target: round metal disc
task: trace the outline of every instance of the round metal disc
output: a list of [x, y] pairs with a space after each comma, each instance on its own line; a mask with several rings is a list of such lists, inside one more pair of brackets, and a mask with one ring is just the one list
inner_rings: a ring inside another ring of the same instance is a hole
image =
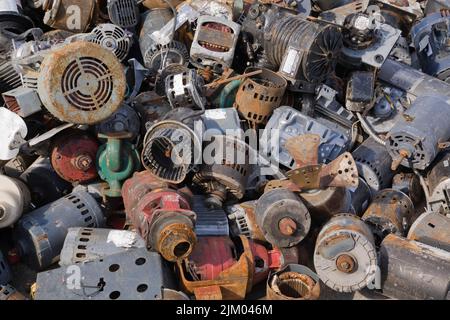
[[106, 49], [94, 43], [78, 41], [60, 47], [50, 52], [42, 62], [38, 80], [38, 92], [42, 102], [49, 112], [62, 121], [78, 124], [95, 124], [111, 116], [121, 105], [126, 89], [126, 82], [124, 70], [120, 62], [111, 51]]
[[23, 209], [24, 205], [24, 196], [22, 190], [19, 185], [15, 180], [9, 177], [0, 174], [0, 228], [4, 228], [12, 225], [19, 219], [22, 214]]

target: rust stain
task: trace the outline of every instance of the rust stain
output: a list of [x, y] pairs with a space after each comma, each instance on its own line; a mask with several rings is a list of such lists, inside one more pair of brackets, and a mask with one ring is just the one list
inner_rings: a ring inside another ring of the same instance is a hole
[[320, 287], [319, 283], [313, 280], [310, 276], [290, 271], [292, 272], [282, 272], [273, 276], [273, 279], [269, 279], [267, 287], [267, 299], [272, 300], [317, 300], [320, 295]]
[[[257, 75], [255, 75], [244, 80], [238, 90], [234, 106], [240, 113], [242, 117], [248, 120], [253, 125], [265, 124], [274, 109], [279, 107], [287, 86], [286, 80], [277, 74], [267, 69], [260, 69], [264, 71]], [[257, 68], [249, 68], [244, 72], [247, 73], [257, 70]]]
[[182, 286], [185, 291], [191, 294], [195, 294], [196, 299], [200, 300], [211, 299], [211, 298], [225, 300], [240, 300], [244, 299], [247, 293], [251, 290], [252, 286], [254, 269], [253, 265], [254, 261], [252, 252], [249, 241], [244, 236], [240, 236], [244, 250], [239, 259], [233, 266], [221, 272], [216, 280], [204, 280], [196, 281], [188, 280], [186, 277], [182, 262], [178, 261], [177, 263], [177, 267], [180, 277]]
[[83, 41], [77, 41], [60, 47], [51, 51], [44, 59], [42, 63], [38, 80], [38, 91], [42, 102], [49, 112], [62, 121], [79, 124], [93, 124], [103, 121], [113, 114], [121, 106], [126, 90], [126, 81], [123, 66], [113, 53], [97, 44]]

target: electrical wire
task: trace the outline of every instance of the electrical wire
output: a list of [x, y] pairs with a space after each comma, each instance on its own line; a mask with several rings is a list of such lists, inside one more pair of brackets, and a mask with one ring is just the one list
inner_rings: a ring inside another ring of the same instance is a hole
[[429, 190], [425, 180], [423, 176], [415, 169], [413, 169], [414, 174], [418, 176], [420, 184], [424, 192], [426, 204], [426, 207], [427, 211], [431, 211], [430, 204], [430, 200], [429, 202], [430, 197]]
[[362, 115], [360, 114], [362, 113], [356, 113], [359, 120], [364, 131], [378, 143], [384, 146], [386, 145], [386, 141], [380, 138], [373, 130]]
[[360, 121], [358, 120], [353, 123], [351, 127], [351, 140], [348, 149], [348, 151], [351, 151], [353, 148], [356, 142], [358, 135], [358, 124]]

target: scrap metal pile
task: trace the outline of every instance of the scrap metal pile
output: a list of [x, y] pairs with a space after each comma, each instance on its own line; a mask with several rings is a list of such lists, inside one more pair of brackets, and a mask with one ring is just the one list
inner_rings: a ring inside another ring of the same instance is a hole
[[[1, 0], [0, 11], [0, 299], [252, 299], [303, 300], [352, 298], [450, 299], [450, 1], [438, 0], [332, 0]], [[32, 269], [32, 280], [23, 280]]]

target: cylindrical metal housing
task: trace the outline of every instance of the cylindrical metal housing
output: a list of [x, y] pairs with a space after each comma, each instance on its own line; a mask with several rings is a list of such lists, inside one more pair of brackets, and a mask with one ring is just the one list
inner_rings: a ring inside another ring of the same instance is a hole
[[243, 81], [238, 89], [234, 106], [235, 106], [243, 118], [247, 119], [252, 125], [262, 124], [266, 123], [273, 110], [279, 106], [281, 102], [287, 86], [287, 83], [285, 79], [274, 72], [263, 68], [247, 68], [245, 73], [261, 70], [262, 72], [256, 75], [250, 76]]
[[179, 73], [171, 74], [166, 77], [165, 82], [165, 93], [170, 105], [174, 108], [180, 107], [198, 109], [203, 109], [205, 104], [204, 91], [204, 80], [193, 68]]
[[357, 291], [367, 286], [372, 281], [375, 276], [377, 265], [377, 259], [374, 239], [370, 229], [359, 217], [349, 214], [341, 214], [335, 216], [323, 227], [318, 236], [314, 254], [314, 265], [317, 273], [321, 280], [329, 287], [338, 292], [352, 292]]
[[171, 189], [169, 184], [158, 179], [146, 170], [135, 174], [123, 184], [122, 193], [125, 209], [128, 218], [139, 233], [150, 246], [161, 254], [167, 261], [175, 261], [183, 259], [190, 255], [197, 241], [194, 226], [196, 218], [195, 214], [191, 209], [189, 201], [186, 195]]
[[135, 138], [139, 135], [140, 131], [140, 119], [138, 114], [135, 109], [125, 104], [124, 104], [112, 115], [107, 119], [96, 126], [96, 132], [105, 134], [112, 133], [123, 132], [127, 132], [132, 134], [131, 139]]
[[450, 84], [449, 84], [434, 77], [426, 74], [407, 65], [392, 59], [386, 59], [382, 66], [378, 75], [378, 79], [417, 97], [429, 95], [443, 96], [450, 97]]
[[[144, 65], [148, 68], [156, 72], [172, 64], [186, 65], [189, 60], [189, 54], [184, 44], [175, 40], [171, 41], [170, 43], [163, 47], [155, 42], [151, 37], [152, 32], [158, 31], [172, 19], [173, 15], [172, 11], [168, 8], [161, 8], [159, 9], [153, 9], [147, 12], [139, 36], [139, 43], [141, 52], [143, 57]], [[165, 61], [164, 66], [161, 64]]]
[[311, 214], [311, 218], [319, 223], [324, 223], [330, 219], [334, 215], [344, 212], [349, 212], [351, 208], [351, 194], [349, 190], [345, 188], [336, 188], [333, 187], [320, 190], [313, 190], [305, 192], [301, 192], [300, 196]]
[[34, 23], [29, 17], [22, 14], [22, 5], [20, 0], [3, 0], [0, 4], [0, 30], [5, 31], [0, 33], [0, 56], [4, 53], [13, 47], [13, 43], [12, 38], [20, 35], [30, 29], [34, 27]]
[[138, 3], [133, 0], [107, 0], [107, 7], [108, 15], [112, 23], [121, 27], [129, 29], [135, 27], [139, 22], [139, 10]]
[[45, 12], [43, 22], [54, 29], [61, 29], [76, 32], [85, 32], [91, 25], [95, 21], [96, 9], [97, 4], [95, 0], [44, 0], [42, 6]]
[[[361, 216], [365, 211], [369, 205], [373, 197], [372, 191], [368, 185], [360, 176], [358, 186], [355, 191], [350, 191], [351, 197], [351, 204], [352, 209], [351, 213]], [[344, 210], [340, 212], [345, 212]]]
[[197, 194], [192, 197], [191, 206], [192, 204], [192, 211], [194, 211], [197, 217], [196, 218], [195, 232], [197, 236], [222, 236], [230, 234], [230, 228], [229, 223], [226, 212], [223, 208], [213, 208], [207, 205], [206, 201], [206, 196]]
[[20, 179], [27, 185], [30, 191], [32, 202], [35, 206], [39, 207], [56, 200], [69, 193], [73, 188], [71, 184], [59, 177], [59, 176], [52, 168], [49, 158], [40, 157], [32, 164], [20, 175]]
[[197, 27], [190, 50], [191, 63], [199, 69], [208, 69], [216, 73], [221, 74], [227, 68], [231, 67], [235, 55], [235, 51], [240, 31], [240, 25], [228, 19], [211, 15], [201, 15], [197, 21]]
[[440, 211], [448, 212], [450, 209], [450, 197], [449, 199], [450, 191], [450, 151], [443, 151], [437, 158], [427, 176], [427, 182], [430, 196], [429, 199], [429, 204], [432, 210], [436, 211]]
[[[221, 236], [219, 237], [200, 237], [199, 242], [187, 261], [192, 277], [202, 281], [209, 280], [217, 280], [232, 267], [236, 265], [237, 261], [242, 249], [246, 249], [236, 245], [228, 236]], [[269, 273], [270, 269], [278, 269], [281, 262], [279, 258], [282, 254], [277, 250], [269, 251], [262, 245], [247, 239], [248, 250], [251, 251], [252, 260], [250, 266], [251, 270], [246, 270], [251, 272], [252, 276], [252, 284], [254, 285], [266, 279]]]
[[383, 241], [380, 248], [380, 266], [382, 278], [381, 284], [384, 295], [397, 299], [420, 300], [428, 299], [439, 300], [450, 300], [450, 252], [439, 249], [414, 241], [405, 239], [392, 234], [386, 237]]
[[153, 125], [147, 132], [144, 138], [141, 160], [144, 167], [160, 179], [173, 183], [179, 183], [183, 181], [187, 174], [194, 164], [197, 156], [201, 154], [201, 146], [200, 141], [193, 129], [193, 122], [183, 123], [181, 119], [196, 115], [192, 109], [180, 107], [172, 110], [159, 122]]
[[417, 218], [409, 230], [407, 238], [411, 240], [417, 241], [437, 248], [445, 250], [450, 252], [450, 217], [434, 212], [425, 212]]
[[0, 175], [0, 229], [11, 226], [19, 219], [23, 212], [27, 210], [30, 203], [31, 199], [30, 193], [27, 186], [21, 181], [4, 175]]
[[328, 76], [335, 66], [339, 52], [342, 46], [342, 35], [335, 26], [315, 23], [307, 20], [295, 15], [286, 15], [285, 17], [272, 19], [271, 23], [265, 26], [264, 44], [265, 54], [269, 63], [277, 67], [281, 65], [289, 47], [293, 48], [302, 52], [301, 63], [294, 77], [300, 79], [312, 82], [318, 82], [323, 80]]
[[258, 225], [256, 221], [255, 210], [257, 201], [249, 201], [227, 207], [228, 217], [231, 227], [231, 231], [234, 236], [238, 236], [243, 235], [250, 239], [257, 240], [262, 242], [266, 242], [265, 236], [261, 229]]
[[390, 186], [394, 173], [391, 169], [391, 165], [392, 161], [386, 148], [382, 145], [376, 142], [373, 138], [369, 137], [356, 149], [352, 153], [353, 158], [355, 159], [358, 170], [359, 176], [363, 178], [374, 193]]
[[402, 172], [395, 175], [392, 180], [392, 189], [400, 191], [407, 195], [411, 200], [415, 206], [419, 207], [421, 205], [424, 198], [424, 191], [422, 186], [421, 186], [419, 177], [414, 173]]
[[65, 131], [54, 143], [50, 158], [51, 160], [52, 166], [58, 175], [63, 179], [72, 183], [83, 183], [92, 180], [98, 176], [95, 164], [96, 154], [99, 147], [97, 140], [86, 133], [80, 132], [73, 132], [69, 134]]
[[91, 32], [92, 37], [89, 41], [96, 43], [109, 50], [121, 61], [125, 60], [128, 55], [133, 43], [132, 42], [133, 38], [131, 33], [126, 31], [118, 26], [114, 24], [110, 23], [103, 23], [96, 26]]
[[197, 245], [188, 259], [193, 272], [201, 280], [215, 280], [220, 274], [220, 273], [232, 266], [237, 260], [237, 252], [234, 244], [228, 236], [222, 236], [218, 237], [202, 237], [197, 240], [199, 240]]
[[125, 95], [126, 87], [125, 72], [120, 62], [112, 52], [94, 43], [83, 41], [75, 41], [75, 42], [63, 45], [49, 51], [45, 56], [40, 67], [38, 81], [38, 94], [43, 104], [50, 113], [61, 121], [79, 124], [93, 124], [103, 121], [113, 114], [120, 106]]
[[193, 178], [193, 182], [202, 188], [207, 195], [208, 199], [206, 201], [209, 205], [219, 207], [229, 198], [233, 200], [241, 199], [244, 195], [250, 167], [249, 162], [249, 146], [242, 140], [236, 137], [223, 135], [212, 136], [211, 142], [205, 146], [204, 153], [205, 157], [204, 162]]
[[386, 146], [390, 155], [395, 163], [399, 163], [404, 166], [421, 170], [425, 170], [435, 158], [439, 151], [439, 143], [448, 141], [450, 137], [450, 126], [447, 125], [450, 120], [450, 102], [442, 96], [419, 96], [410, 107], [396, 123], [392, 129], [388, 133], [389, 139]]
[[133, 250], [137, 248], [145, 248], [147, 243], [135, 232], [124, 230], [120, 230], [96, 228], [77, 227], [75, 228], [69, 228], [60, 255], [59, 265], [66, 266], [101, 259], [106, 256], [124, 252], [128, 250]]
[[58, 200], [43, 207], [37, 209], [22, 217], [18, 222], [14, 232], [14, 240], [20, 256], [24, 259], [29, 266], [36, 270], [41, 270], [49, 266], [53, 263], [59, 260], [59, 255], [69, 228], [72, 227], [102, 227], [105, 223], [105, 218], [99, 205], [93, 197], [88, 193], [84, 191], [76, 191]]
[[363, 222], [364, 221], [371, 227], [376, 238], [381, 241], [387, 234], [393, 233], [402, 236], [406, 236], [406, 232], [412, 224], [414, 212], [414, 205], [408, 196], [402, 192], [392, 189], [384, 189], [377, 194], [368, 208], [362, 217]]
[[449, 51], [450, 47], [449, 35], [450, 31], [450, 17], [443, 15], [440, 13], [435, 13], [425, 17], [411, 29], [411, 34], [419, 62], [423, 71], [428, 74], [446, 82], [450, 84], [450, 55]]
[[311, 223], [311, 218], [308, 210], [298, 195], [286, 189], [274, 189], [265, 193], [258, 199], [255, 211], [256, 220], [263, 232], [266, 239], [275, 246], [280, 247], [291, 247], [297, 244], [306, 237], [309, 231]]
[[315, 273], [305, 266], [294, 264], [289, 264], [281, 270], [270, 275], [267, 281], [267, 299], [272, 300], [317, 300], [320, 295], [320, 286], [319, 277]]

